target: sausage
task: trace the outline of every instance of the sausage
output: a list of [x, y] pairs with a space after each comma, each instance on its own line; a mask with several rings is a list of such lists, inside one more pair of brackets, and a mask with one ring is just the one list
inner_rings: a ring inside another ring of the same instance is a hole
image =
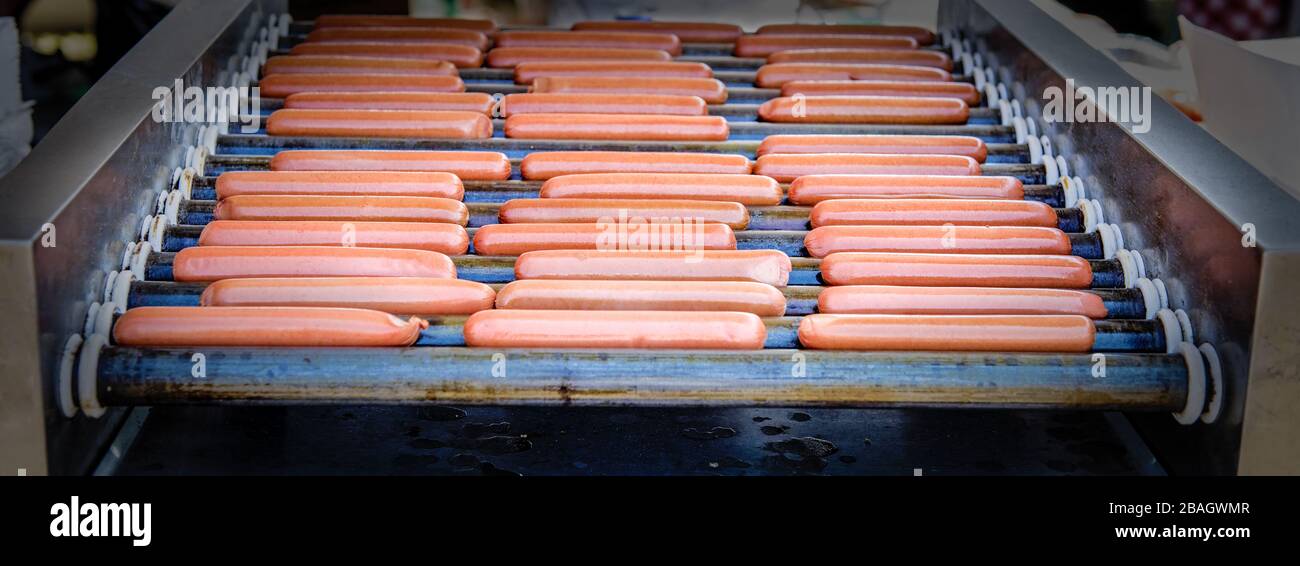
[[383, 248], [286, 246], [199, 246], [182, 249], [173, 259], [173, 279], [179, 282], [215, 281], [223, 279], [257, 277], [427, 277], [448, 279], [457, 277], [455, 266], [445, 254], [423, 250]]
[[790, 185], [788, 199], [792, 204], [809, 205], [832, 199], [896, 198], [957, 199], [1000, 199], [1019, 200], [1024, 198], [1023, 186], [1020, 180], [1013, 177], [990, 176], [918, 175], [869, 175], [808, 175], [796, 178]]
[[736, 246], [734, 233], [728, 225], [715, 223], [677, 222], [654, 223], [648, 219], [643, 223], [621, 223], [614, 219], [610, 221], [581, 224], [560, 224], [540, 223], [518, 224], [493, 224], [480, 227], [474, 236], [474, 250], [477, 255], [490, 256], [517, 256], [528, 252], [542, 250], [600, 250], [623, 252], [643, 250], [684, 251], [688, 252], [703, 250], [734, 250]]
[[666, 51], [654, 49], [609, 48], [605, 49], [587, 49], [567, 47], [497, 47], [487, 53], [487, 63], [489, 67], [500, 68], [510, 68], [526, 62], [547, 61], [626, 60], [670, 61], [673, 57]]
[[761, 142], [757, 151], [758, 156], [770, 154], [843, 153], [906, 154], [963, 155], [982, 163], [987, 160], [987, 145], [979, 138], [968, 136], [922, 135], [883, 135], [769, 135]]
[[503, 204], [498, 212], [501, 223], [585, 223], [625, 221], [630, 218], [652, 219], [723, 223], [735, 230], [743, 230], [749, 224], [749, 214], [744, 205], [734, 202], [695, 200], [579, 198], [540, 198], [536, 199], [513, 199]]
[[889, 96], [931, 98], [950, 98], [962, 100], [972, 107], [981, 101], [981, 94], [972, 83], [963, 82], [908, 81], [890, 80], [794, 80], [781, 84], [781, 96], [791, 96], [802, 94], [809, 97], [820, 96]]
[[505, 95], [502, 107], [503, 113], [506, 117], [522, 114], [571, 114], [575, 113], [590, 114], [624, 114], [704, 116], [708, 114], [707, 104], [702, 99], [692, 96], [641, 94], [602, 94], [519, 93]]
[[260, 95], [271, 98], [283, 98], [296, 93], [305, 92], [371, 92], [375, 91], [396, 92], [462, 92], [466, 89], [463, 82], [458, 76], [442, 75], [353, 74], [338, 73], [307, 74], [282, 74], [265, 76], [259, 81]]
[[769, 34], [765, 35], [750, 35], [739, 37], [736, 41], [733, 53], [737, 57], [759, 57], [764, 58], [776, 52], [800, 49], [833, 48], [851, 48], [860, 49], [883, 48], [894, 48], [915, 49], [919, 44], [915, 39], [903, 36], [877, 35], [873, 36], [840, 34], [800, 34], [778, 35]]
[[951, 58], [946, 52], [915, 49], [795, 49], [773, 53], [767, 57], [767, 63], [803, 62], [893, 64], [932, 67], [951, 72], [954, 66]]
[[484, 33], [472, 30], [441, 28], [397, 27], [330, 27], [313, 30], [308, 35], [305, 41], [316, 43], [347, 42], [368, 42], [465, 45], [485, 51], [489, 45], [489, 39]]
[[949, 225], [945, 226], [822, 226], [807, 232], [803, 245], [812, 257], [824, 257], [835, 252], [866, 252], [1011, 254], [1070, 254], [1072, 250], [1068, 235], [1056, 228], [1011, 226], [1003, 227]]
[[800, 35], [815, 34], [856, 35], [885, 35], [910, 37], [916, 40], [919, 44], [926, 45], [933, 43], [936, 38], [933, 32], [922, 27], [912, 26], [868, 24], [769, 24], [760, 27], [755, 33], [765, 35], [786, 35], [793, 34]]
[[474, 112], [438, 111], [361, 110], [324, 110], [282, 109], [273, 112], [267, 120], [266, 130], [269, 135], [337, 137], [420, 138], [482, 139], [492, 137], [493, 127], [491, 120], [483, 114]]
[[316, 55], [271, 56], [262, 67], [262, 76], [290, 74], [384, 74], [458, 76], [457, 68], [449, 62], [443, 61], [412, 59], [398, 59], [374, 57]]
[[464, 202], [445, 198], [401, 196], [297, 195], [241, 195], [219, 200], [212, 215], [217, 220], [258, 220], [262, 221], [323, 220], [385, 222], [414, 222], [447, 223], [463, 226], [468, 223], [469, 214]]
[[399, 15], [361, 15], [339, 14], [322, 14], [317, 17], [314, 24], [316, 28], [337, 27], [425, 27], [475, 30], [487, 34], [494, 34], [497, 30], [497, 26], [493, 21], [484, 19], [437, 18], [415, 17]]
[[201, 293], [200, 304], [204, 306], [257, 306], [332, 307], [369, 309], [395, 314], [438, 315], [465, 315], [492, 308], [496, 295], [492, 288], [484, 284], [463, 280], [420, 277], [322, 277], [318, 278], [269, 278], [229, 279], [213, 282]]
[[541, 76], [532, 81], [530, 92], [541, 93], [586, 93], [610, 95], [628, 94], [657, 95], [697, 96], [709, 104], [722, 104], [727, 100], [728, 92], [726, 86], [720, 80], [709, 78], [687, 78], [667, 77], [645, 78], [632, 77], [568, 76]]
[[139, 347], [382, 347], [404, 347], [415, 343], [428, 322], [414, 317], [404, 321], [392, 315], [379, 311], [345, 308], [247, 307], [137, 307], [127, 311], [114, 325], [113, 336], [117, 345]]
[[823, 258], [820, 268], [822, 280], [831, 285], [872, 285], [1004, 287], [1083, 289], [1090, 287], [1092, 280], [1091, 265], [1085, 260], [1076, 256], [1058, 255], [993, 255], [971, 254], [891, 253], [836, 253]]
[[627, 114], [615, 116], [603, 114], [515, 114], [506, 119], [504, 127], [505, 137], [520, 139], [620, 140], [657, 141], [726, 141], [729, 136], [729, 129], [726, 119], [720, 116], [686, 116]]
[[968, 199], [833, 199], [817, 203], [810, 213], [810, 224], [814, 227], [841, 225], [888, 225], [941, 226], [945, 224], [964, 226], [1017, 226], [1057, 228], [1059, 219], [1053, 208], [1041, 202], [1020, 200]]
[[266, 221], [244, 220], [214, 220], [205, 226], [199, 238], [199, 246], [328, 246], [415, 249], [454, 255], [464, 254], [468, 248], [468, 236], [463, 226], [445, 223], [338, 221]]
[[491, 310], [472, 314], [463, 326], [466, 344], [471, 347], [513, 348], [682, 349], [761, 349], [766, 339], [766, 329], [761, 319], [750, 313], [730, 312], [616, 311]]
[[953, 79], [948, 71], [932, 67], [900, 65], [853, 63], [768, 63], [759, 68], [755, 76], [755, 85], [764, 88], [777, 88], [790, 81], [817, 81], [867, 80], [932, 82], [949, 82]]
[[484, 93], [377, 92], [303, 92], [290, 95], [285, 99], [284, 108], [300, 109], [386, 110], [437, 111], [452, 111], [475, 112], [490, 116], [495, 102], [490, 94]]
[[966, 103], [957, 99], [866, 96], [832, 96], [802, 97], [775, 97], [760, 105], [758, 115], [762, 120], [772, 122], [895, 124], [965, 124], [969, 116], [969, 109]]
[[301, 43], [291, 47], [290, 55], [333, 55], [378, 57], [398, 59], [415, 59], [450, 62], [458, 68], [476, 68], [482, 65], [484, 56], [482, 51], [474, 47], [464, 45], [420, 43], [347, 42], [346, 42], [332, 42], [328, 43]]
[[777, 250], [632, 251], [547, 250], [524, 253], [515, 262], [516, 279], [700, 281], [751, 281], [779, 287], [786, 286], [792, 266], [789, 256]]
[[938, 315], [1077, 315], [1095, 319], [1107, 317], [1107, 310], [1099, 295], [1078, 290], [959, 287], [914, 287], [875, 285], [850, 285], [825, 288], [818, 297], [818, 311], [822, 313], [843, 314]]
[[550, 178], [543, 183], [539, 193], [542, 198], [633, 199], [671, 199], [733, 202], [748, 206], [774, 206], [780, 204], [784, 194], [780, 186], [773, 178], [756, 175], [661, 173], [594, 173], [588, 174], [564, 175]]
[[496, 35], [496, 44], [500, 47], [569, 47], [596, 50], [614, 48], [652, 49], [665, 51], [674, 56], [680, 55], [682, 50], [681, 42], [677, 36], [669, 33], [645, 32], [552, 31], [519, 31], [503, 31]]
[[515, 67], [514, 79], [517, 84], [530, 84], [540, 77], [590, 77], [648, 79], [655, 80], [674, 78], [712, 78], [712, 69], [704, 63], [680, 61], [615, 61], [542, 61], [521, 63]]
[[744, 155], [725, 154], [661, 152], [583, 151], [532, 152], [523, 158], [520, 168], [523, 179], [543, 180], [562, 175], [593, 173], [658, 173], [747, 175], [751, 172], [752, 164]]
[[813, 314], [805, 317], [800, 323], [798, 334], [801, 345], [814, 349], [886, 351], [969, 351], [992, 352], [1089, 352], [1095, 340], [1095, 329], [1092, 321], [1086, 317], [1071, 315], [1028, 316], [1012, 315], [958, 316], [926, 316]]
[[980, 176], [980, 164], [973, 159], [965, 156], [937, 155], [903, 155], [830, 153], [826, 154], [770, 154], [759, 157], [754, 164], [754, 174], [770, 176], [781, 182], [789, 182], [806, 175], [846, 174], [851, 175], [915, 175]]
[[783, 316], [786, 308], [786, 300], [783, 294], [773, 286], [761, 283], [738, 281], [595, 281], [569, 280], [518, 280], [505, 285], [497, 295], [496, 305], [498, 309], [554, 310], [715, 311], [745, 312], [768, 317]]
[[[283, 169], [286, 164], [298, 165], [296, 152], [282, 152], [272, 159], [272, 171], [228, 171], [218, 176], [215, 185], [218, 200], [244, 195], [324, 195], [433, 197], [459, 200], [463, 199], [463, 184], [455, 174], [442, 172], [368, 171], [322, 171]], [[281, 166], [277, 168], [277, 159]]]
[[[511, 173], [510, 161], [503, 153], [479, 151], [390, 151], [368, 150], [288, 150], [277, 153], [271, 160], [269, 166], [272, 171], [304, 171], [353, 172], [369, 171], [382, 172], [444, 172], [464, 180], [504, 180], [509, 178]], [[447, 196], [434, 194], [411, 196]], [[332, 173], [336, 178], [340, 173]]]
[[608, 20], [604, 21], [582, 21], [572, 24], [571, 29], [577, 31], [636, 32], [651, 32], [670, 33], [677, 36], [683, 43], [732, 43], [745, 33], [740, 26], [732, 24], [707, 22], [649, 21]]

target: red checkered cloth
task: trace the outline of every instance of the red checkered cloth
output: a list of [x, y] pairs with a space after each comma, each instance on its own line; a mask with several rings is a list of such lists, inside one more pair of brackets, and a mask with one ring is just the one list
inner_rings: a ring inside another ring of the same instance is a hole
[[1178, 0], [1177, 7], [1179, 13], [1197, 25], [1214, 31], [1236, 40], [1252, 40], [1276, 37], [1283, 34], [1286, 19], [1284, 11], [1288, 4], [1287, 0]]

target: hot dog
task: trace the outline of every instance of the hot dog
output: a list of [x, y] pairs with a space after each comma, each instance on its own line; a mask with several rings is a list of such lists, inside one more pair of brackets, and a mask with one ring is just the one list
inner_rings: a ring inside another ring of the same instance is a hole
[[338, 14], [324, 14], [317, 17], [314, 24], [316, 28], [337, 27], [370, 27], [374, 26], [393, 27], [429, 27], [438, 28], [469, 29], [488, 34], [496, 33], [497, 25], [493, 21], [484, 19], [437, 18], [415, 17], [396, 15], [360, 15]]
[[214, 282], [203, 291], [199, 304], [205, 306], [261, 306], [332, 307], [369, 309], [395, 314], [438, 315], [465, 315], [492, 308], [496, 295], [490, 286], [466, 280], [413, 277], [324, 277], [320, 278], [266, 278], [230, 279]]
[[1057, 228], [1011, 226], [1007, 227], [967, 226], [824, 226], [812, 229], [805, 237], [804, 246], [812, 257], [824, 257], [835, 252], [872, 252], [982, 254], [1071, 254], [1071, 245], [1068, 236]]
[[313, 55], [271, 56], [263, 66], [262, 76], [290, 74], [387, 74], [457, 76], [456, 67], [449, 62], [443, 61], [412, 59], [399, 59], [376, 57]]
[[772, 178], [758, 175], [659, 173], [598, 173], [591, 174], [564, 175], [551, 178], [544, 182], [540, 190], [540, 196], [545, 199], [559, 198], [618, 199], [677, 199], [734, 202], [749, 206], [772, 206], [780, 204], [783, 194], [780, 185]]
[[693, 96], [638, 94], [631, 95], [603, 94], [518, 93], [506, 95], [501, 109], [506, 117], [521, 114], [554, 114], [558, 113], [666, 115], [703, 116], [708, 114], [707, 104], [701, 99]]
[[610, 48], [604, 49], [588, 49], [565, 47], [499, 47], [487, 52], [487, 65], [496, 68], [510, 68], [526, 62], [549, 61], [625, 60], [669, 61], [673, 57], [665, 51], [653, 49]]
[[660, 349], [761, 349], [766, 338], [766, 329], [761, 319], [750, 313], [728, 312], [610, 311], [493, 310], [476, 313], [465, 322], [464, 332], [466, 344], [473, 347], [514, 348], [587, 348], [610, 349], [635, 348]]
[[513, 199], [503, 204], [498, 212], [501, 223], [576, 223], [615, 222], [632, 218], [637, 218], [647, 221], [654, 219], [684, 219], [694, 222], [713, 222], [725, 224], [736, 230], [744, 229], [749, 224], [749, 214], [747, 209], [740, 203], [700, 200], [632, 199], [576, 198], [540, 198], [536, 199]]
[[530, 84], [541, 77], [589, 77], [651, 79], [655, 80], [673, 78], [712, 78], [712, 69], [707, 65], [696, 62], [674, 61], [663, 62], [657, 61], [538, 61], [521, 63], [515, 67], [514, 79], [517, 84]]
[[496, 307], [500, 309], [555, 310], [635, 310], [672, 311], [721, 311], [746, 312], [761, 316], [783, 316], [786, 308], [786, 299], [780, 291], [770, 285], [752, 282], [730, 281], [592, 281], [570, 280], [520, 280], [507, 284], [497, 295]]
[[822, 277], [829, 285], [890, 285], [948, 287], [1006, 287], [1084, 289], [1091, 285], [1092, 273], [1090, 264], [1082, 258], [1063, 255], [1001, 255], [901, 253], [836, 253], [823, 258], [820, 268]]
[[1023, 184], [1015, 177], [934, 175], [808, 175], [797, 178], [790, 185], [788, 197], [792, 204], [809, 205], [832, 199], [894, 198], [927, 199], [950, 198], [999, 199], [1019, 200], [1024, 198]]
[[933, 67], [949, 71], [954, 67], [951, 58], [946, 52], [914, 49], [797, 49], [773, 53], [767, 57], [767, 63], [800, 62], [855, 63], [888, 64]]
[[353, 74], [335, 73], [313, 74], [302, 73], [264, 76], [259, 83], [260, 93], [264, 97], [283, 98], [299, 92], [372, 92], [376, 91], [395, 92], [461, 92], [465, 90], [464, 83], [458, 76], [440, 75]]
[[822, 313], [843, 314], [944, 315], [1077, 315], [1095, 319], [1107, 317], [1107, 310], [1099, 295], [1078, 290], [959, 287], [915, 287], [872, 285], [850, 285], [825, 288], [818, 297], [818, 311]]
[[308, 34], [306, 41], [316, 43], [347, 42], [367, 42], [464, 45], [483, 50], [487, 49], [489, 42], [488, 37], [481, 32], [463, 29], [408, 27], [394, 26], [390, 27], [329, 27], [314, 30]]
[[943, 155], [906, 155], [833, 153], [835, 154], [770, 154], [759, 157], [754, 164], [754, 174], [770, 176], [781, 182], [789, 182], [806, 175], [846, 174], [851, 175], [939, 175], [958, 176], [963, 175], [980, 176], [980, 164], [970, 157]]
[[173, 261], [173, 279], [180, 282], [215, 281], [225, 279], [259, 277], [427, 277], [448, 279], [457, 277], [455, 266], [445, 254], [423, 250], [383, 248], [280, 246], [198, 246], [184, 249], [177, 253]]
[[467, 224], [469, 216], [467, 207], [457, 199], [404, 196], [276, 195], [239, 195], [220, 200], [214, 210], [213, 217], [218, 220], [258, 220], [263, 221], [314, 220], [448, 223], [463, 226]]
[[676, 35], [668, 33], [644, 32], [554, 31], [507, 31], [496, 34], [496, 44], [500, 47], [570, 47], [596, 50], [611, 48], [629, 48], [663, 50], [674, 56], [681, 55], [681, 42]]
[[834, 199], [816, 203], [810, 215], [810, 222], [813, 227], [840, 225], [890, 225], [941, 226], [945, 224], [977, 226], [1021, 226], [1055, 228], [1059, 225], [1056, 211], [1042, 202], [1019, 200], [965, 199]]
[[824, 81], [861, 80], [932, 82], [948, 82], [952, 80], [951, 74], [945, 70], [931, 67], [899, 65], [840, 63], [769, 63], [759, 68], [755, 76], [755, 85], [764, 88], [778, 88], [790, 81]]
[[733, 24], [705, 22], [644, 21], [583, 21], [573, 24], [571, 29], [578, 31], [637, 32], [649, 32], [670, 33], [677, 36], [683, 43], [732, 43], [744, 33], [741, 27]]
[[581, 151], [533, 152], [523, 158], [520, 168], [523, 178], [533, 180], [543, 180], [562, 175], [590, 173], [669, 173], [692, 174], [727, 174], [746, 175], [751, 172], [752, 164], [745, 156], [730, 154], [660, 152]]
[[836, 96], [796, 97], [779, 97], [763, 102], [758, 111], [760, 119], [771, 122], [841, 123], [898, 124], [965, 124], [969, 116], [969, 109], [966, 103], [957, 99], [862, 96]]
[[375, 248], [394, 248], [424, 250], [453, 255], [464, 254], [468, 248], [468, 235], [461, 225], [444, 223], [403, 222], [327, 221], [275, 221], [215, 220], [205, 226], [199, 239], [199, 246], [333, 246]]
[[655, 78], [613, 77], [542, 76], [535, 79], [530, 88], [530, 92], [541, 93], [586, 93], [610, 95], [625, 94], [697, 96], [710, 104], [722, 104], [727, 100], [728, 92], [726, 86], [720, 81], [710, 78], [687, 78], [659, 77]]
[[476, 112], [489, 116], [495, 103], [491, 95], [484, 93], [372, 92], [304, 92], [290, 95], [285, 99], [284, 107], [298, 109], [387, 110], [440, 111], [455, 111]]
[[477, 255], [490, 256], [517, 256], [528, 252], [542, 250], [603, 250], [628, 253], [639, 250], [726, 250], [734, 250], [736, 245], [733, 231], [726, 224], [669, 222], [665, 223], [619, 224], [616, 219], [610, 222], [579, 224], [493, 224], [479, 228], [474, 237], [474, 250]]
[[1095, 329], [1092, 321], [1086, 317], [1070, 315], [1029, 316], [1003, 315], [976, 316], [860, 315], [815, 314], [805, 317], [800, 324], [798, 334], [800, 343], [809, 348], [841, 350], [902, 351], [1068, 352], [1089, 352], [1095, 340]]
[[503, 128], [508, 138], [527, 139], [627, 140], [664, 141], [725, 141], [729, 135], [729, 128], [725, 118], [718, 116], [690, 116], [631, 114], [614, 116], [603, 114], [516, 114], [508, 117]]
[[843, 153], [908, 154], [963, 155], [982, 163], [987, 159], [987, 145], [979, 138], [969, 136], [917, 135], [770, 135], [762, 141], [757, 151], [758, 156], [770, 154]]
[[736, 41], [733, 53], [738, 57], [766, 57], [776, 52], [800, 49], [831, 48], [852, 48], [859, 49], [882, 48], [916, 48], [919, 42], [909, 37], [880, 35], [876, 36], [828, 34], [804, 34], [770, 35], [751, 35], [739, 37]]
[[[497, 152], [465, 151], [389, 151], [367, 150], [289, 150], [277, 153], [270, 162], [270, 170], [275, 171], [304, 171], [353, 172], [361, 171], [390, 172], [445, 172], [464, 180], [507, 180], [511, 173], [510, 161], [504, 154]], [[433, 194], [411, 196], [447, 196]]]
[[484, 139], [492, 136], [493, 127], [490, 119], [482, 113], [449, 111], [327, 110], [282, 109], [274, 112], [267, 120], [266, 130], [269, 135], [337, 137], [445, 138], [456, 139]]
[[127, 311], [114, 325], [113, 334], [116, 343], [123, 346], [148, 347], [246, 347], [276, 346], [281, 347], [399, 347], [413, 344], [427, 324], [424, 320], [413, 317], [405, 321], [384, 312], [346, 308], [241, 307], [138, 307]]
[[336, 171], [288, 170], [275, 167], [278, 159], [282, 167], [292, 161], [294, 165], [299, 164], [291, 154], [296, 152], [282, 152], [272, 159], [272, 171], [232, 171], [222, 173], [216, 180], [215, 187], [218, 199], [226, 199], [243, 195], [329, 195], [433, 197], [461, 200], [463, 196], [463, 184], [455, 174], [440, 172]]
[[927, 29], [914, 26], [851, 24], [769, 24], [759, 27], [756, 33], [763, 35], [785, 35], [794, 34], [798, 35], [819, 34], [850, 35], [886, 35], [911, 37], [921, 44], [926, 45], [934, 42], [935, 34]]
[[781, 96], [791, 96], [802, 94], [809, 97], [820, 96], [888, 96], [934, 98], [952, 98], [961, 100], [970, 105], [977, 105], [981, 99], [981, 93], [970, 83], [960, 82], [907, 81], [846, 80], [793, 80], [781, 84]]
[[417, 59], [449, 62], [459, 68], [474, 68], [482, 66], [484, 56], [482, 51], [472, 46], [448, 44], [363, 42], [331, 42], [329, 43], [301, 43], [291, 48], [290, 55], [331, 55], [379, 57], [401, 59]]
[[781, 287], [786, 285], [792, 268], [790, 258], [778, 250], [634, 251], [548, 250], [524, 253], [515, 261], [516, 279], [703, 281], [750, 281]]

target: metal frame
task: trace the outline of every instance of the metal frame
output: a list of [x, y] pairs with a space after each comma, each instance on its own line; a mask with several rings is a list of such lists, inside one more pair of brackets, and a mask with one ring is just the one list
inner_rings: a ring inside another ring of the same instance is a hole
[[[1141, 251], [1148, 261], [1148, 271], [1168, 282], [1171, 307], [1189, 309], [1199, 342], [1211, 342], [1223, 360], [1226, 404], [1218, 422], [1184, 427], [1156, 416], [1134, 415], [1130, 419], [1168, 470], [1179, 474], [1300, 473], [1300, 414], [1293, 409], [1300, 400], [1300, 375], [1293, 360], [1300, 333], [1293, 322], [1300, 313], [1300, 303], [1293, 294], [1300, 269], [1300, 229], [1293, 220], [1300, 214], [1300, 203], [1163, 100], [1153, 96], [1152, 127], [1148, 133], [1135, 133], [1116, 123], [1048, 123], [1045, 133], [1103, 203], [1107, 217], [1121, 224], [1128, 247]], [[1078, 87], [1128, 87], [1142, 84], [1033, 4], [1009, 0], [945, 1], [940, 10], [940, 29], [959, 29], [1022, 101], [1029, 115], [1041, 115], [1041, 95], [1048, 86], [1063, 88], [1067, 77]], [[1243, 229], [1248, 222], [1257, 228], [1257, 247], [1243, 247]]]
[[[0, 473], [11, 474], [20, 467], [30, 474], [81, 474], [90, 472], [127, 411], [115, 410], [101, 419], [64, 418], [57, 407], [54, 377], [65, 340], [81, 331], [88, 304], [101, 299], [105, 276], [121, 261], [124, 240], [134, 240], [141, 218], [150, 211], [158, 192], [167, 188], [191, 130], [180, 124], [158, 124], [151, 119], [153, 89], [183, 77], [187, 85], [210, 85], [243, 42], [252, 18], [285, 11], [284, 0], [235, 0], [204, 2], [191, 0], [178, 6], [76, 104], [32, 153], [0, 185], [0, 263], [8, 278], [0, 289], [0, 312], [5, 313], [4, 341], [0, 342], [0, 447]], [[54, 227], [54, 246], [43, 246], [49, 227]]]

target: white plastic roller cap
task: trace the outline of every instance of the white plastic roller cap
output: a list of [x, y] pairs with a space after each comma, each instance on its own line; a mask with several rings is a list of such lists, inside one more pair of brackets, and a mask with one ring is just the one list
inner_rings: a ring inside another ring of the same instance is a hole
[[[1111, 259], [1115, 258], [1116, 253], [1119, 249], [1115, 236], [1109, 224], [1098, 224], [1097, 231], [1102, 241], [1103, 253], [1103, 259]], [[1128, 274], [1126, 272], [1126, 280]]]
[[93, 334], [95, 329], [95, 324], [98, 318], [98, 312], [101, 308], [101, 302], [95, 301], [89, 305], [85, 319], [83, 323], [83, 330], [82, 334], [88, 336]]
[[1023, 117], [1023, 110], [1020, 101], [1017, 99], [1012, 99], [1012, 103], [1013, 117]]
[[1045, 148], [1043, 159], [1043, 165], [1045, 169], [1045, 181], [1047, 185], [1055, 185], [1061, 183], [1061, 176], [1056, 163], [1055, 159], [1050, 158]]
[[112, 294], [116, 287], [116, 281], [120, 275], [119, 271], [111, 271], [105, 279], [103, 293], [104, 300], [107, 302], [111, 300]]
[[996, 88], [991, 83], [984, 83], [983, 90], [985, 101], [985, 105], [991, 108], [996, 107], [999, 100]]
[[[1088, 198], [1088, 192], [1085, 184], [1082, 178], [1078, 176], [1073, 176], [1071, 179], [1071, 183], [1075, 186], [1080, 198]], [[1098, 208], [1100, 211], [1100, 206], [1098, 202]]]
[[1022, 144], [1026, 143], [1026, 139], [1029, 137], [1026, 129], [1027, 127], [1024, 118], [1019, 116], [1013, 116], [1013, 125], [1016, 139], [1016, 143]]
[[976, 67], [966, 67], [973, 70], [972, 74], [974, 87], [978, 91], [984, 91], [987, 83], [985, 74], [977, 61], [974, 63]]
[[[1077, 201], [1076, 206], [1081, 212], [1082, 219], [1084, 224], [1083, 229], [1084, 233], [1094, 233], [1101, 222], [1100, 216], [1097, 210], [1093, 206], [1092, 201], [1081, 199]], [[1069, 185], [1073, 184], [1065, 183], [1063, 178], [1063, 186]]]
[[986, 83], [991, 85], [996, 83], [996, 76], [994, 71], [991, 66], [984, 66], [985, 79]]
[[97, 312], [94, 330], [94, 334], [89, 336], [98, 336], [100, 335], [107, 336], [111, 334], [114, 318], [116, 314], [114, 305], [106, 302], [100, 306]]
[[1126, 287], [1131, 288], [1137, 283], [1135, 282], [1143, 276], [1137, 268], [1136, 264], [1133, 260], [1131, 254], [1126, 250], [1121, 248], [1115, 252], [1115, 257], [1120, 263], [1124, 272]]
[[1119, 248], [1125, 247], [1125, 242], [1121, 231], [1118, 225], [1111, 222], [1109, 225], [1113, 231], [1116, 237]]
[[1028, 146], [1030, 157], [1030, 162], [1033, 164], [1038, 164], [1043, 161], [1043, 157], [1041, 145], [1035, 137], [1030, 136], [1026, 138], [1026, 145]]
[[82, 346], [77, 375], [79, 401], [82, 410], [88, 417], [99, 418], [105, 413], [105, 409], [99, 403], [97, 397], [97, 371], [100, 352], [107, 344], [108, 340], [106, 334], [95, 334], [86, 339]]
[[292, 16], [288, 13], [282, 13], [278, 23], [279, 29], [279, 34], [282, 36], [287, 36], [289, 32], [289, 27], [293, 20]]
[[1054, 157], [1059, 171], [1063, 177], [1069, 176], [1069, 169], [1067, 164], [1065, 160], [1062, 155], [1058, 154]]
[[[1099, 224], [1104, 222], [1104, 213], [1098, 200], [1094, 199], [1084, 199], [1084, 202], [1088, 203], [1089, 207], [1097, 222]], [[1078, 191], [1082, 192], [1081, 185]], [[1073, 180], [1071, 185], [1074, 185]]]
[[131, 258], [130, 269], [136, 280], [145, 280], [145, 268], [149, 257], [153, 249], [150, 243], [146, 242], [140, 242], [136, 247]]
[[997, 88], [1000, 100], [1005, 100], [1009, 98], [1008, 89], [1004, 83], [999, 82], [997, 85]]
[[1147, 272], [1145, 266], [1145, 262], [1143, 257], [1138, 251], [1134, 250], [1128, 250], [1137, 266], [1139, 272], [1142, 277], [1147, 277]]
[[1183, 337], [1187, 341], [1193, 341], [1194, 339], [1193, 329], [1191, 324], [1190, 319], [1185, 310], [1181, 309], [1176, 309], [1174, 312], [1176, 318], [1179, 322]]
[[1210, 343], [1203, 343], [1198, 348], [1205, 360], [1209, 377], [1209, 384], [1208, 399], [1205, 409], [1200, 416], [1201, 421], [1208, 424], [1216, 421], [1222, 411], [1225, 385], [1221, 361], [1216, 349]]
[[1161, 309], [1156, 314], [1156, 319], [1160, 324], [1163, 330], [1166, 341], [1166, 353], [1170, 354], [1177, 353], [1179, 346], [1183, 343], [1181, 331], [1181, 327], [1172, 311], [1168, 309]]
[[[145, 243], [153, 249], [161, 250], [166, 230], [169, 224], [165, 216], [160, 215], [155, 217], [151, 225], [148, 237]], [[137, 259], [133, 256], [133, 265]], [[134, 264], [132, 268], [134, 271]]]
[[169, 195], [164, 215], [168, 225], [175, 225], [179, 224], [178, 220], [179, 216], [179, 210], [181, 202], [185, 199], [184, 190], [174, 190]]
[[976, 68], [980, 69], [982, 75], [983, 63], [983, 59], [981, 53], [977, 52], [973, 54], [972, 60]]
[[1013, 116], [1012, 116], [1010, 103], [1006, 99], [1001, 99], [997, 101], [1000, 114], [1001, 125], [1006, 126], [1013, 126]]
[[1136, 282], [1135, 287], [1141, 291], [1145, 310], [1145, 319], [1153, 319], [1158, 311], [1163, 308], [1160, 302], [1159, 294], [1151, 280], [1144, 278], [1139, 278]]
[[1162, 308], [1167, 308], [1169, 304], [1167, 289], [1165, 285], [1161, 279], [1155, 278], [1157, 279], [1153, 279], [1153, 283], [1156, 287], [1161, 299]]
[[[974, 61], [969, 50], [965, 49], [964, 50], [961, 56], [961, 60], [963, 68], [967, 73], [971, 73], [975, 68]], [[974, 74], [978, 77], [978, 72]]]
[[1027, 134], [1031, 137], [1035, 138], [1039, 137], [1039, 132], [1040, 128], [1037, 126], [1037, 121], [1031, 117], [1026, 117], [1027, 127]]
[[127, 309], [131, 285], [134, 279], [134, 275], [130, 272], [122, 272], [116, 279], [111, 299], [114, 306], [114, 311], [118, 314], [124, 314]]
[[1188, 388], [1186, 401], [1183, 410], [1172, 415], [1180, 424], [1189, 425], [1199, 421], [1203, 413], [1206, 399], [1206, 369], [1202, 353], [1190, 342], [1183, 342], [1177, 345], [1177, 352], [1182, 354], [1187, 363], [1188, 375]]
[[76, 356], [84, 341], [81, 335], [73, 333], [66, 342], [61, 354], [57, 381], [58, 387], [58, 403], [60, 410], [64, 417], [71, 418], [75, 416], [79, 410], [74, 398], [74, 378], [73, 374]]
[[1079, 204], [1080, 200], [1077, 192], [1068, 179], [1061, 179], [1061, 184], [1060, 184], [1065, 202], [1064, 204], [1067, 208], [1076, 206]]
[[1054, 161], [1055, 155], [1052, 143], [1050, 139], [1045, 135], [1040, 136], [1040, 141], [1043, 147], [1045, 156], [1052, 156]]

